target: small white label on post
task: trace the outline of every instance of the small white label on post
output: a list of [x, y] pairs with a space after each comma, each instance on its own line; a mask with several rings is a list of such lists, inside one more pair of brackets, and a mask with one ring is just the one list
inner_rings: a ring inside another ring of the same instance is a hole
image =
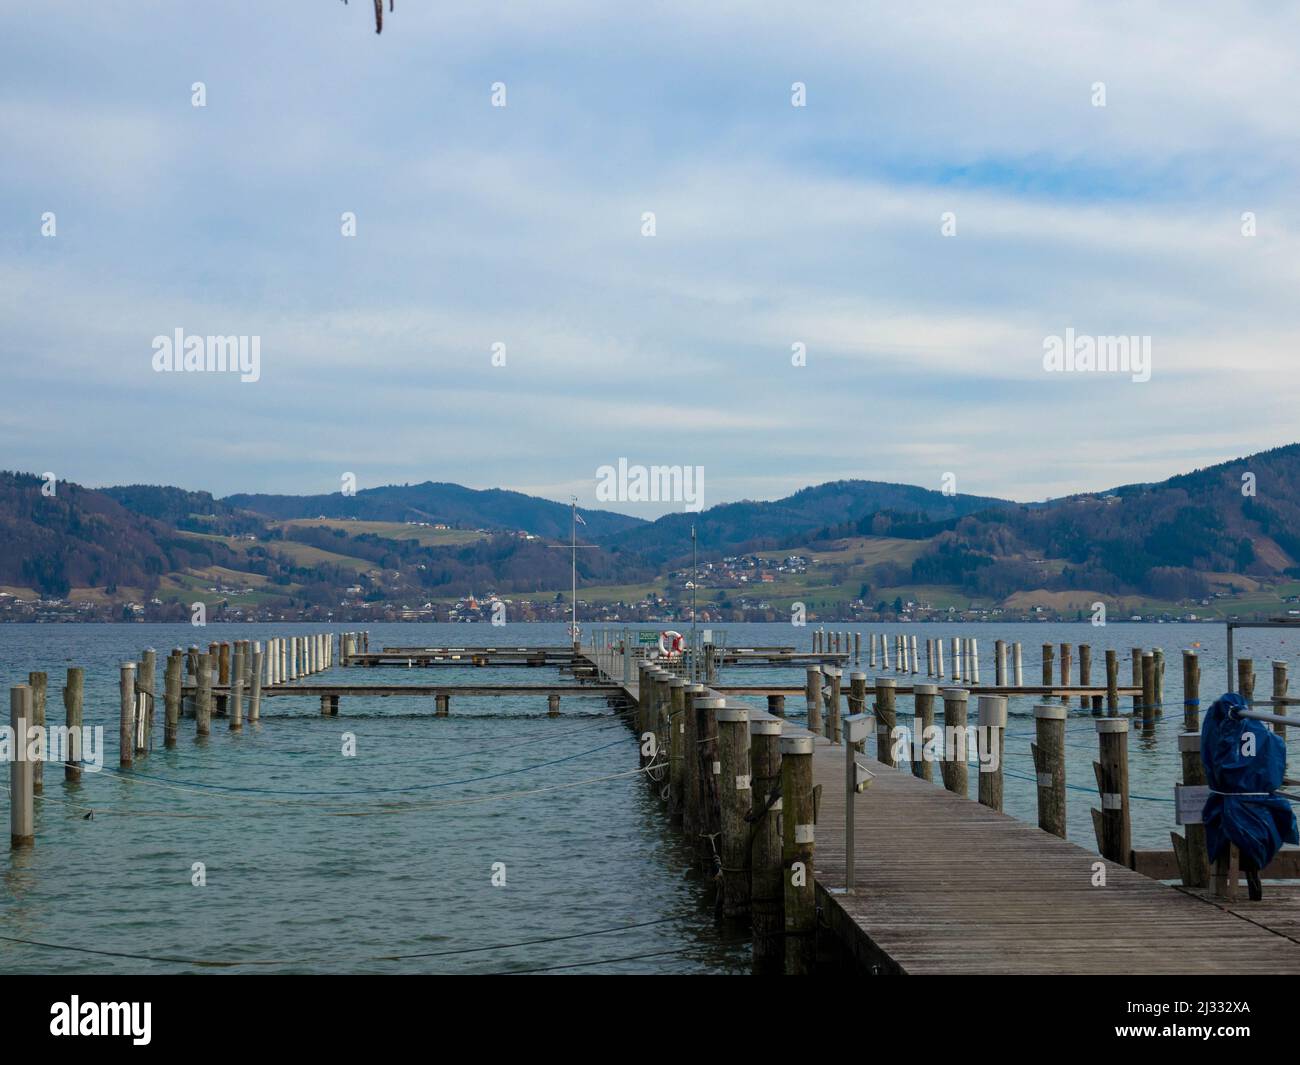
[[814, 826], [810, 824], [795, 825], [794, 830], [794, 842], [797, 844], [809, 844], [814, 843]]
[[1192, 786], [1175, 784], [1176, 824], [1180, 825], [1203, 824], [1203, 809], [1211, 791], [1207, 785]]
[[737, 791], [750, 790], [751, 787], [749, 775], [738, 775], [736, 778], [736, 787]]
[[1117, 810], [1122, 809], [1122, 796], [1118, 793], [1102, 793], [1101, 798], [1103, 810]]
[[1048, 773], [1038, 773], [1037, 778], [1037, 783], [1039, 787], [1051, 787], [1053, 782], [1052, 774]]
[[720, 775], [721, 771], [721, 764], [718, 760], [712, 763], [712, 771], [714, 775]]

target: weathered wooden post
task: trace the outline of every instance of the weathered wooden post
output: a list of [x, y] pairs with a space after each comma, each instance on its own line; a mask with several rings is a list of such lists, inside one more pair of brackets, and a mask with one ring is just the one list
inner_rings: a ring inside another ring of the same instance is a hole
[[219, 644], [218, 657], [218, 685], [227, 686], [230, 681], [231, 653], [231, 645], [229, 641], [224, 641]]
[[1142, 701], [1143, 705], [1141, 718], [1144, 731], [1154, 728], [1156, 695], [1155, 690], [1155, 661], [1153, 652], [1145, 652], [1142, 657]]
[[[1079, 644], [1079, 682], [1081, 687], [1091, 687], [1091, 644]], [[1090, 709], [1090, 695], [1086, 693], [1080, 696], [1080, 706], [1084, 709]]]
[[910, 636], [910, 653], [911, 673], [915, 675], [919, 674], [918, 660], [917, 655], [917, 638], [914, 634]]
[[252, 663], [250, 671], [249, 720], [252, 724], [260, 720], [260, 708], [264, 662], [264, 653], [257, 645], [252, 652]]
[[774, 716], [784, 718], [785, 716], [785, 696], [782, 694], [767, 694], [767, 711]]
[[968, 674], [972, 684], [978, 685], [980, 682], [980, 667], [978, 648], [978, 639], [973, 637], [968, 640], [969, 667]]
[[1049, 695], [1053, 684], [1054, 646], [1049, 643], [1043, 643], [1042, 648], [1041, 683], [1047, 690], [1045, 697]]
[[869, 641], [869, 667], [874, 670], [877, 666], [877, 634], [873, 632], [868, 635]]
[[[32, 706], [28, 724], [30, 728], [40, 727], [44, 733], [46, 726], [46, 702], [48, 679], [46, 672], [29, 672], [28, 685], [30, 689]], [[35, 795], [43, 794], [43, 759], [38, 759], [32, 763], [32, 788]]]
[[867, 678], [864, 672], [855, 671], [850, 674], [850, 690], [848, 696], [848, 709], [850, 715], [863, 713], [867, 712]]
[[1014, 675], [1013, 682], [1015, 687], [1023, 687], [1022, 646], [1020, 642], [1013, 642]]
[[980, 731], [988, 759], [981, 758], [978, 779], [978, 799], [981, 804], [1000, 812], [1003, 808], [1003, 767], [1005, 748], [1005, 730], [1007, 722], [1007, 697], [994, 695], [980, 695], [978, 705]]
[[1153, 651], [1154, 667], [1154, 702], [1153, 706], [1154, 716], [1158, 717], [1163, 715], [1164, 697], [1164, 685], [1165, 665], [1163, 649], [1156, 647]]
[[861, 653], [861, 633], [855, 632], [853, 636], [853, 662], [855, 665], [860, 663]]
[[968, 797], [968, 773], [966, 745], [969, 691], [958, 688], [945, 688], [941, 691], [944, 707], [944, 719], [945, 735], [944, 758], [941, 764], [941, 775], [946, 789], [964, 797]]
[[893, 748], [893, 732], [896, 721], [896, 681], [891, 678], [876, 677], [874, 681], [875, 701], [875, 713], [877, 740], [877, 760], [889, 766], [896, 766]]
[[684, 769], [685, 765], [686, 711], [688, 682], [682, 677], [674, 676], [669, 683], [669, 726], [668, 730], [669, 752], [669, 815], [673, 824], [680, 826], [682, 821], [685, 791]]
[[[1071, 684], [1072, 650], [1071, 644], [1062, 642], [1060, 646], [1060, 683], [1063, 688], [1068, 688]], [[1061, 701], [1068, 704], [1070, 700], [1069, 695], [1061, 695]]]
[[1101, 800], [1101, 810], [1093, 809], [1092, 813], [1099, 849], [1103, 857], [1123, 865], [1129, 865], [1131, 845], [1127, 750], [1128, 721], [1123, 718], [1103, 718], [1095, 722], [1098, 734], [1100, 756], [1094, 767]]
[[[1171, 838], [1184, 886], [1195, 887], [1206, 887], [1209, 882], [1209, 864], [1204, 825], [1198, 823], [1185, 825], [1185, 837], [1171, 830]], [[1201, 739], [1199, 731], [1190, 731], [1179, 734], [1178, 743], [1180, 753], [1184, 786], [1203, 786], [1206, 782], [1205, 768], [1201, 756]]]
[[203, 737], [210, 735], [210, 723], [212, 707], [212, 684], [211, 655], [201, 653], [198, 657], [198, 672], [196, 676], [195, 712], [196, 736]]
[[560, 695], [556, 693], [550, 693], [547, 698], [548, 700], [548, 707], [547, 716], [553, 718], [560, 716]]
[[231, 680], [230, 685], [229, 726], [230, 731], [242, 731], [243, 721], [244, 672], [245, 666], [244, 651], [238, 644], [233, 654]]
[[[1288, 688], [1288, 665], [1286, 661], [1274, 660], [1272, 664], [1272, 713], [1281, 716], [1287, 716], [1287, 706], [1285, 699]], [[1274, 723], [1274, 731], [1285, 739], [1287, 726], [1280, 723]]]
[[881, 632], [880, 636], [881, 654], [881, 668], [885, 670], [890, 670], [890, 658], [887, 634]]
[[1067, 709], [1059, 704], [1044, 703], [1034, 706], [1036, 740], [1030, 745], [1036, 773], [1038, 822], [1040, 828], [1064, 839], [1067, 835], [1065, 737]]
[[164, 672], [164, 748], [173, 748], [177, 745], [182, 692], [182, 653], [178, 647], [170, 653], [166, 662]]
[[1199, 700], [1199, 658], [1194, 650], [1189, 649], [1183, 651], [1184, 728], [1185, 731], [1199, 733], [1200, 729]]
[[822, 733], [821, 696], [821, 668], [817, 666], [809, 666], [806, 670], [806, 686], [805, 690], [807, 713], [807, 729], [817, 735]]
[[826, 734], [832, 743], [839, 744], [841, 740], [841, 695], [842, 673], [841, 668], [834, 666], [824, 666], [822, 672], [827, 677], [828, 685], [826, 721]]
[[[68, 667], [63, 694], [63, 699], [65, 710], [65, 721], [69, 735], [81, 736], [84, 682], [84, 670], [80, 667]], [[70, 749], [64, 763], [65, 781], [69, 783], [81, 782], [82, 772], [80, 760], [73, 758]]]
[[936, 668], [934, 676], [941, 681], [945, 676], [944, 655], [944, 646], [942, 638], [935, 638], [934, 642], [936, 658]]
[[[938, 690], [936, 685], [928, 683], [918, 683], [913, 686], [914, 702], [914, 754], [912, 762], [912, 774], [928, 781], [933, 781], [933, 768], [930, 760], [926, 755], [927, 746], [926, 739], [931, 735], [935, 724], [934, 709], [934, 700]], [[915, 756], [919, 749], [920, 757]]]
[[812, 758], [814, 742], [812, 736], [785, 736], [780, 739], [781, 758], [783, 845], [782, 849], [785, 941], [785, 974], [790, 975], [809, 975], [813, 969], [816, 953], [816, 907], [813, 856], [815, 839], [812, 778]]
[[1142, 690], [1144, 682], [1143, 677], [1143, 652], [1141, 647], [1131, 648], [1132, 666], [1132, 678], [1131, 685], [1139, 690], [1134, 695], [1132, 701], [1132, 716], [1140, 718], [1142, 714], [1143, 695]]
[[1237, 662], [1238, 674], [1238, 691], [1253, 710], [1255, 676], [1252, 658], [1239, 658]]
[[753, 835], [751, 854], [751, 923], [754, 940], [753, 953], [753, 971], [755, 975], [768, 975], [781, 972], [783, 965], [783, 915], [784, 909], [781, 825], [782, 803], [780, 796], [782, 764], [780, 748], [782, 722], [768, 719], [750, 721], [751, 763], [752, 782], [748, 822]]
[[435, 716], [440, 717], [449, 717], [449, 704], [450, 694], [446, 692], [440, 692], [435, 694]]
[[135, 662], [121, 664], [120, 670], [120, 718], [119, 723], [120, 767], [130, 768], [133, 764], [135, 709], [136, 701], [135, 681], [136, 667]]
[[962, 643], [960, 637], [953, 637], [951, 640], [952, 680], [959, 682], [962, 678]]
[[1116, 650], [1111, 649], [1105, 652], [1107, 694], [1106, 698], [1107, 716], [1112, 717], [1118, 716], [1119, 710], [1118, 679], [1118, 655]]
[[994, 645], [995, 686], [1002, 687], [1007, 685], [1006, 670], [1006, 654], [1007, 650], [1006, 643], [1003, 639], [996, 639]]
[[28, 734], [32, 713], [32, 693], [29, 685], [16, 685], [11, 688], [10, 725], [13, 737], [14, 752], [10, 767], [10, 790], [11, 850], [34, 845], [34, 811], [33, 762], [25, 756], [29, 741]]
[[705, 697], [693, 699], [697, 743], [696, 748], [695, 770], [698, 781], [699, 805], [699, 820], [696, 837], [694, 841], [702, 871], [717, 877], [720, 872], [721, 858], [716, 842], [721, 826], [720, 787], [721, 764], [719, 758], [717, 713], [725, 704], [724, 699], [707, 693]]
[[748, 918], [750, 906], [749, 829], [747, 818], [751, 808], [751, 782], [749, 716], [747, 708], [723, 706], [717, 710], [719, 758], [721, 764], [720, 783], [722, 885], [723, 919], [740, 920]]
[[682, 742], [683, 754], [683, 779], [682, 828], [694, 851], [702, 825], [700, 776], [698, 764], [699, 738], [697, 728], [697, 718], [696, 703], [706, 698], [708, 689], [701, 683], [689, 683], [685, 689]]

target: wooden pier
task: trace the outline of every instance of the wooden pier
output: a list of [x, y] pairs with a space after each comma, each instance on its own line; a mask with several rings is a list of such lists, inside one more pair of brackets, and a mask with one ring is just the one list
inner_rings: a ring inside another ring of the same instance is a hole
[[[1265, 911], [1211, 897], [1202, 890], [1176, 888], [1001, 812], [1000, 775], [996, 795], [980, 779], [980, 802], [967, 797], [965, 771], [960, 774], [960, 794], [923, 777], [907, 762], [897, 769], [878, 742], [867, 793], [853, 796], [854, 888], [847, 892], [846, 748], [840, 737], [839, 685], [822, 734], [753, 707], [739, 716], [725, 711], [725, 694], [801, 695], [805, 689], [736, 685], [711, 687], [682, 701], [688, 723], [713, 722], [714, 744], [722, 743], [723, 722], [749, 721], [754, 744], [769, 725], [811, 753], [810, 802], [796, 815], [787, 773], [782, 816], [813, 822], [785, 826], [784, 892], [786, 973], [811, 972], [816, 955], [832, 953], [871, 973], [1062, 974], [1300, 974], [1299, 892], [1288, 892]], [[636, 722], [638, 731], [656, 719], [672, 745], [678, 729], [664, 730], [664, 673], [652, 671], [648, 694], [641, 691], [641, 665], [632, 670], [619, 649], [592, 647], [590, 660], [648, 714]], [[1010, 688], [1010, 693], [1060, 699], [1114, 700], [1117, 693], [1150, 699], [1150, 687], [1118, 688], [1112, 666], [1110, 688], [1068, 684]], [[859, 682], [849, 701], [853, 712], [866, 712], [869, 691], [893, 718], [894, 695], [919, 688]], [[792, 887], [791, 870], [805, 864], [813, 870], [814, 912]], [[722, 778], [715, 793], [723, 805], [738, 800], [717, 760], [711, 772]], [[1127, 730], [1127, 721], [1101, 717], [1098, 733]], [[755, 971], [771, 971], [772, 949], [763, 947], [765, 970], [755, 943]], [[1146, 864], [1178, 867], [1170, 859], [1145, 853]], [[1064, 718], [1063, 707], [1051, 705], [1043, 719]], [[721, 853], [728, 853], [727, 818], [723, 817]], [[971, 690], [986, 698], [1000, 690], [992, 685]], [[743, 777], [745, 788], [759, 788], [757, 778]], [[748, 870], [756, 892], [761, 870]], [[755, 901], [754, 926], [757, 940], [760, 919]], [[676, 822], [669, 783], [669, 813]], [[762, 833], [757, 821], [746, 833]]]

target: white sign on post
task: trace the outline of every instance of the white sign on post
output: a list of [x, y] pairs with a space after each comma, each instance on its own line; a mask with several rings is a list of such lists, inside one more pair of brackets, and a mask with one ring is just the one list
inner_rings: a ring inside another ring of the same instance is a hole
[[1202, 823], [1203, 808], [1210, 795], [1209, 785], [1189, 786], [1175, 783], [1176, 824], [1181, 826]]

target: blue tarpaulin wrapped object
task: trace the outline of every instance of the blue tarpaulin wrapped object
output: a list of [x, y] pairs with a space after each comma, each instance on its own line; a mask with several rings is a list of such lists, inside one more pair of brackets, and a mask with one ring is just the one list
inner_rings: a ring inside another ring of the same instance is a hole
[[1284, 843], [1299, 844], [1296, 819], [1288, 800], [1272, 794], [1283, 785], [1286, 765], [1285, 742], [1261, 721], [1233, 718], [1230, 711], [1248, 709], [1245, 700], [1237, 693], [1227, 693], [1213, 703], [1206, 715], [1201, 732], [1201, 755], [1211, 793], [1202, 812], [1209, 857], [1213, 862], [1230, 843], [1239, 847], [1245, 865], [1263, 870]]

